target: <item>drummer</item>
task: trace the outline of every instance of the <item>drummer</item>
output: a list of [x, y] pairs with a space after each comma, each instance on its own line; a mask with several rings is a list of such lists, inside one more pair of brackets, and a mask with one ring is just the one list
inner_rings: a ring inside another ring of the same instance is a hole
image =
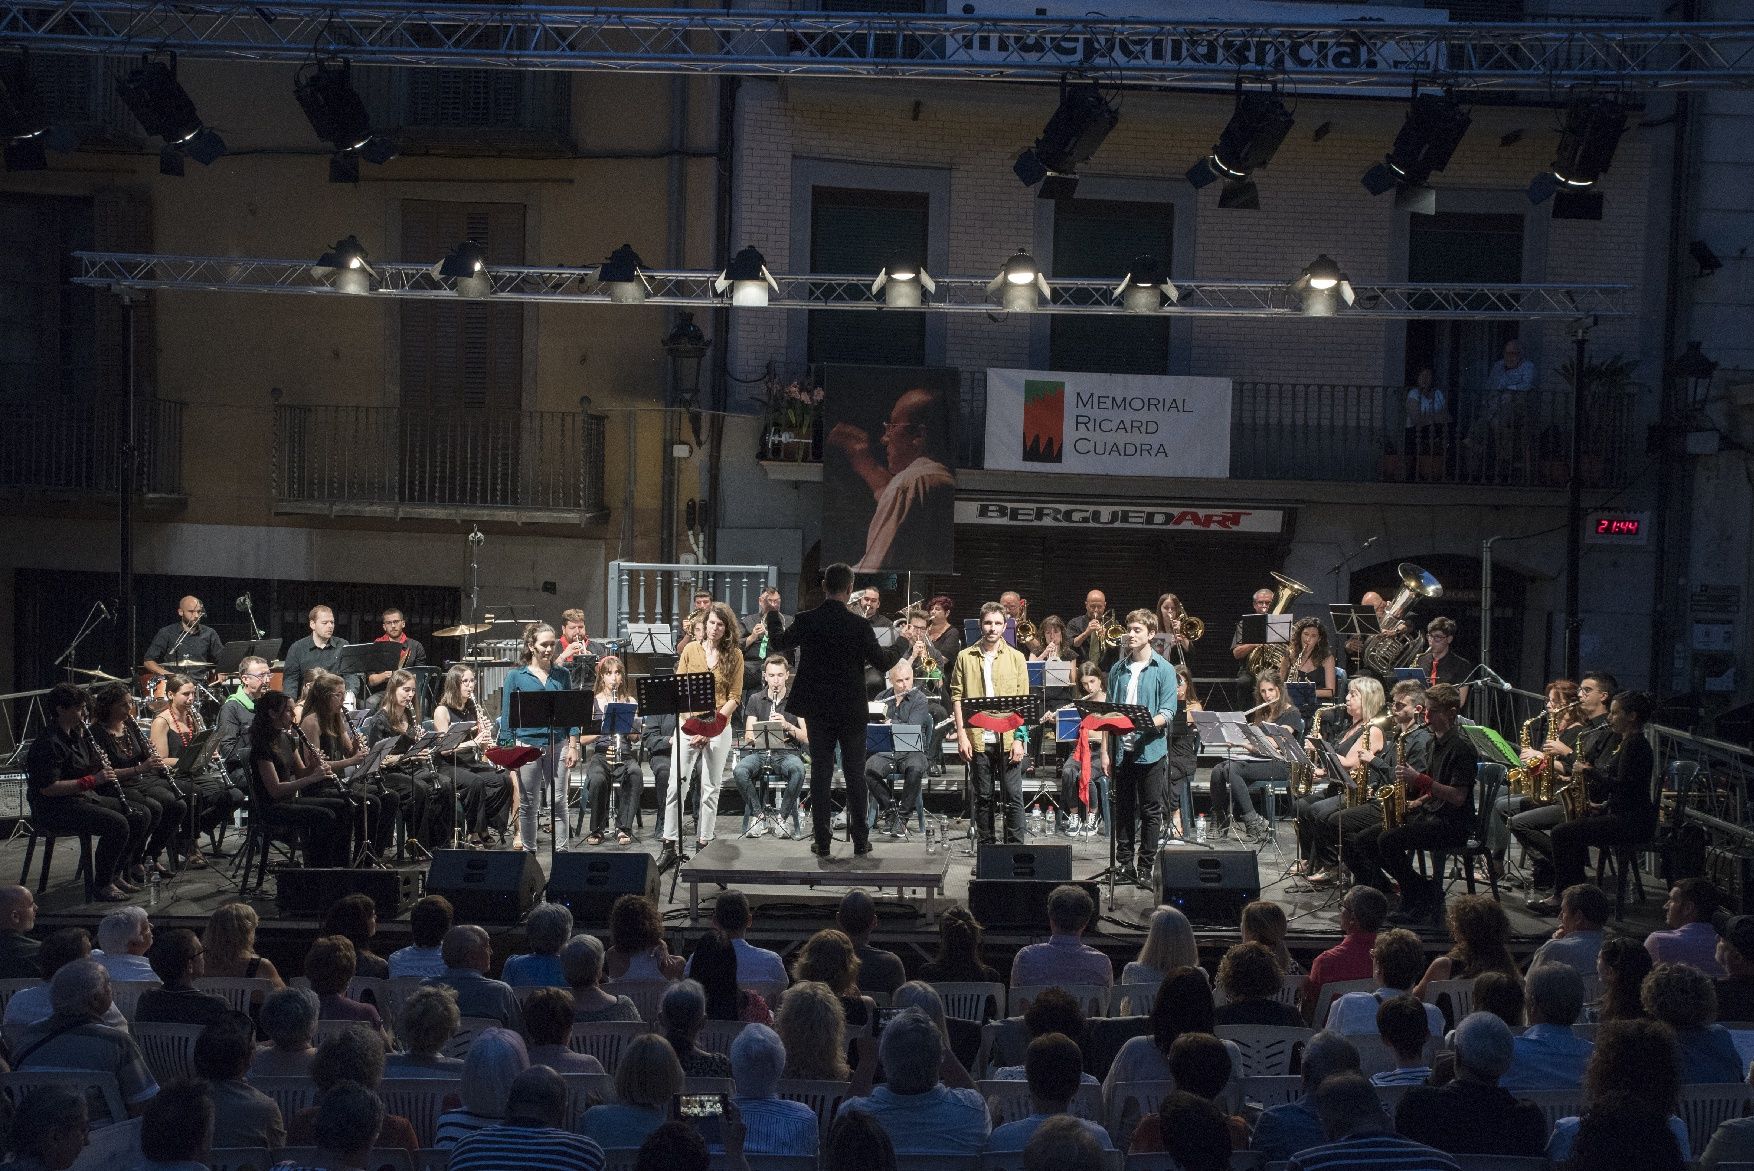
[[193, 596], [184, 596], [177, 605], [178, 621], [165, 626], [157, 632], [148, 648], [142, 668], [143, 675], [164, 676], [176, 672], [204, 682], [219, 659], [223, 644], [218, 632], [201, 622], [206, 612], [201, 600]]
[[[425, 666], [427, 661], [423, 644], [406, 634], [406, 617], [400, 609], [391, 606], [381, 613], [382, 635], [373, 641], [380, 643], [394, 643], [400, 646], [399, 660], [395, 669], [367, 674], [367, 685], [370, 696], [369, 705], [375, 707], [393, 670], [412, 669]], [[416, 672], [417, 678], [422, 678], [424, 672]]]

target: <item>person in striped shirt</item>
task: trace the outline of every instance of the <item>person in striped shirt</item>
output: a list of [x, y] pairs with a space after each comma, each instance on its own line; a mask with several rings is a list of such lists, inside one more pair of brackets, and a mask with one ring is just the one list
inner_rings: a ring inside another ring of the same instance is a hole
[[565, 1129], [566, 1088], [560, 1075], [547, 1066], [536, 1065], [520, 1072], [509, 1087], [504, 1123], [475, 1132], [460, 1140], [451, 1152], [449, 1165], [462, 1171], [495, 1171], [514, 1166], [523, 1171], [601, 1171], [606, 1161], [601, 1147], [592, 1139]]
[[1409, 994], [1402, 994], [1385, 1001], [1379, 1006], [1376, 1016], [1377, 1032], [1396, 1054], [1396, 1065], [1393, 1069], [1372, 1074], [1370, 1080], [1375, 1086], [1410, 1085], [1425, 1084], [1433, 1074], [1424, 1054], [1431, 1036], [1424, 1004]]
[[777, 1033], [768, 1026], [753, 1022], [745, 1026], [733, 1042], [729, 1052], [734, 1092], [733, 1100], [745, 1126], [744, 1152], [754, 1155], [816, 1155], [819, 1145], [819, 1127], [816, 1112], [804, 1103], [779, 1098], [778, 1088], [786, 1063], [786, 1050]]
[[1456, 1160], [1441, 1151], [1393, 1134], [1374, 1087], [1361, 1074], [1343, 1073], [1324, 1080], [1316, 1094], [1316, 1106], [1327, 1142], [1295, 1153], [1289, 1163], [1289, 1171], [1404, 1171], [1461, 1171]]

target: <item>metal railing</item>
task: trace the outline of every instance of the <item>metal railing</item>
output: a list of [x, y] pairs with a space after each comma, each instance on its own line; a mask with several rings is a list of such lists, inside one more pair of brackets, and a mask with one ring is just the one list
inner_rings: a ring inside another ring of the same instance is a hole
[[739, 616], [755, 612], [760, 592], [769, 585], [778, 585], [778, 570], [776, 566], [672, 563], [643, 563], [616, 561], [610, 563], [609, 610], [606, 627], [613, 639], [627, 640], [629, 623], [669, 623], [673, 637], [680, 635], [680, 621], [693, 610], [693, 594], [698, 590], [710, 591], [715, 600], [726, 603]]
[[[116, 495], [123, 481], [124, 443], [127, 431], [125, 406], [113, 399], [19, 402], [8, 405], [8, 425], [0, 445], [0, 491], [82, 495]], [[149, 495], [182, 496], [183, 403], [151, 399], [138, 404], [136, 426], [138, 469], [132, 491]]]
[[605, 493], [606, 418], [588, 411], [502, 411], [466, 408], [427, 410], [376, 407], [279, 405], [274, 414], [274, 489], [277, 506], [290, 512], [311, 509], [404, 515], [474, 513], [548, 514], [580, 523], [602, 523], [608, 515]]

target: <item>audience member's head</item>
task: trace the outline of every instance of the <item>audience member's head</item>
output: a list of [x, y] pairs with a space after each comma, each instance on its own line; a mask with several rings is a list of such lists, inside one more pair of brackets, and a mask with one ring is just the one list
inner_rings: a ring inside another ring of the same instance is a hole
[[837, 996], [850, 997], [857, 994], [857, 977], [860, 964], [850, 938], [840, 930], [828, 929], [817, 932], [805, 943], [794, 965], [794, 980], [816, 980], [827, 985]]
[[1377, 1029], [1384, 1042], [1389, 1045], [1403, 1065], [1421, 1064], [1430, 1033], [1430, 1029], [1424, 1003], [1408, 993], [1388, 998], [1379, 1005], [1376, 1015]]
[[670, 1043], [657, 1034], [644, 1034], [632, 1040], [624, 1051], [614, 1074], [617, 1099], [621, 1104], [655, 1110], [668, 1110], [671, 1099], [682, 1092], [684, 1081], [682, 1068]]
[[1084, 1014], [1078, 1001], [1062, 988], [1050, 987], [1039, 992], [1023, 1014], [1026, 1030], [1032, 1038], [1054, 1033], [1066, 1036], [1076, 1044], [1082, 1044], [1085, 1023]]
[[1566, 888], [1561, 897], [1561, 925], [1569, 933], [1580, 931], [1601, 931], [1611, 915], [1612, 904], [1607, 894], [1600, 887], [1590, 883], [1580, 883]]
[[752, 1023], [745, 1026], [732, 1042], [729, 1055], [735, 1092], [741, 1098], [775, 1098], [788, 1056], [778, 1033], [766, 1025]]
[[1637, 1168], [1641, 1171], [1684, 1171], [1687, 1165], [1668, 1123], [1668, 1115], [1635, 1098], [1622, 1098], [1592, 1107], [1581, 1116], [1570, 1157], [1560, 1165], [1566, 1171], [1623, 1171], [1627, 1168]]
[[1469, 1014], [1458, 1023], [1453, 1037], [1458, 1075], [1493, 1084], [1509, 1069], [1514, 1055], [1514, 1042], [1511, 1027], [1494, 1013], [1477, 1011]]
[[700, 983], [691, 979], [675, 981], [666, 990], [661, 1001], [659, 1018], [663, 1033], [679, 1051], [692, 1046], [694, 1039], [706, 1022], [706, 995]]
[[1418, 936], [1408, 930], [1397, 928], [1378, 933], [1372, 948], [1372, 961], [1379, 981], [1383, 986], [1399, 991], [1409, 991], [1421, 978], [1427, 965], [1423, 946]]
[[742, 999], [738, 982], [738, 957], [734, 939], [721, 928], [715, 927], [702, 935], [691, 955], [688, 970], [691, 977], [700, 983], [706, 997], [706, 1014], [709, 1019], [726, 1020], [740, 1020]]
[[1071, 884], [1064, 884], [1054, 888], [1049, 895], [1047, 903], [1047, 913], [1050, 926], [1055, 934], [1081, 935], [1094, 916], [1095, 910], [1092, 900], [1084, 888]]
[[85, 959], [90, 955], [92, 948], [90, 937], [84, 928], [68, 927], [51, 932], [41, 943], [36, 956], [38, 969], [45, 980], [51, 980], [60, 968], [73, 961]]
[[824, 1149], [823, 1171], [896, 1171], [897, 1158], [892, 1141], [884, 1129], [868, 1112], [854, 1108], [840, 1113], [830, 1125]]
[[1183, 912], [1174, 907], [1160, 904], [1152, 913], [1145, 939], [1136, 961], [1163, 974], [1180, 967], [1198, 968], [1199, 964], [1197, 943], [1190, 923]]
[[942, 1034], [948, 1039], [947, 1017], [942, 997], [930, 983], [915, 980], [902, 984], [891, 997], [891, 1004], [894, 1009], [915, 1008], [925, 1013], [934, 1023]]
[[1606, 1023], [1598, 1027], [1595, 1046], [1586, 1065], [1583, 1081], [1586, 1102], [1591, 1108], [1620, 1099], [1640, 1100], [1665, 1116], [1675, 1111], [1680, 1089], [1679, 1054], [1673, 1029], [1656, 1020], [1633, 1019]]
[[1379, 931], [1389, 912], [1389, 904], [1385, 895], [1375, 887], [1361, 884], [1351, 888], [1341, 900], [1341, 928], [1347, 934], [1359, 934], [1372, 935]]
[[100, 919], [97, 930], [97, 947], [107, 955], [116, 956], [128, 954], [144, 955], [150, 946], [152, 935], [148, 914], [144, 908], [128, 904], [109, 912]]
[[568, 1042], [574, 1018], [574, 1005], [570, 993], [563, 989], [544, 987], [536, 990], [523, 1000], [522, 1009], [526, 1035], [532, 1044], [540, 1046], [565, 1046]]
[[891, 1091], [897, 1094], [919, 1094], [932, 1090], [939, 1082], [939, 1068], [942, 1058], [944, 1043], [938, 1028], [923, 1012], [911, 1008], [900, 1011], [885, 1027], [880, 1038], [879, 1056]]
[[310, 1068], [310, 1077], [319, 1089], [327, 1089], [344, 1082], [355, 1082], [375, 1092], [382, 1080], [386, 1059], [385, 1045], [380, 1034], [366, 1025], [356, 1023], [347, 1025], [326, 1037], [318, 1047]]
[[1081, 1080], [1081, 1056], [1077, 1043], [1060, 1033], [1049, 1033], [1032, 1038], [1025, 1053], [1024, 1070], [1027, 1083], [1038, 1113], [1057, 1113], [1065, 1111], [1078, 1090]]
[[312, 990], [320, 996], [344, 994], [357, 971], [357, 953], [351, 941], [340, 934], [328, 934], [315, 940], [307, 952], [304, 963], [304, 971]]
[[556, 956], [572, 934], [573, 924], [573, 915], [567, 907], [561, 904], [544, 902], [540, 903], [531, 910], [525, 921], [526, 945], [530, 954], [548, 956]]
[[447, 931], [443, 939], [441, 955], [447, 969], [471, 970], [485, 975], [491, 967], [492, 951], [490, 938], [482, 927], [471, 924], [458, 924]]
[[86, 959], [73, 961], [63, 965], [50, 981], [50, 997], [53, 1011], [57, 1016], [100, 1018], [106, 1014], [111, 1004], [110, 981], [106, 970], [94, 961]]
[[309, 1049], [321, 1008], [316, 993], [308, 989], [288, 987], [276, 990], [265, 998], [259, 1017], [261, 1029], [275, 1047], [288, 1052], [301, 1053]]
[[1226, 1044], [1214, 1035], [1203, 1033], [1186, 1033], [1177, 1039], [1169, 1052], [1168, 1063], [1172, 1078], [1178, 1088], [1209, 1100], [1216, 1099], [1229, 1083], [1233, 1073], [1233, 1065]]
[[1023, 1171], [1107, 1171], [1107, 1156], [1101, 1144], [1081, 1120], [1070, 1115], [1060, 1114], [1045, 1120], [1036, 1130], [1023, 1149]]
[[1282, 973], [1270, 948], [1261, 942], [1243, 942], [1231, 947], [1220, 962], [1217, 983], [1231, 1002], [1274, 999], [1280, 990]]
[[807, 981], [789, 986], [775, 1016], [775, 1027], [785, 1047], [792, 1076], [828, 1080], [843, 1080], [850, 1075], [846, 1064], [845, 1013], [843, 1004], [825, 984]]
[[1314, 1034], [1306, 1044], [1302, 1055], [1301, 1076], [1305, 1093], [1313, 1093], [1327, 1078], [1339, 1073], [1361, 1071], [1361, 1057], [1356, 1047], [1341, 1033], [1325, 1030]]
[[1450, 955], [1470, 971], [1495, 970], [1516, 973], [1516, 965], [1509, 949], [1510, 922], [1502, 906], [1493, 896], [1483, 895], [1460, 895], [1449, 900], [1446, 911], [1447, 925], [1453, 944]]
[[1569, 964], [1547, 962], [1533, 965], [1529, 970], [1524, 984], [1526, 1019], [1530, 1025], [1552, 1025], [1568, 1027], [1576, 1023], [1582, 1013], [1586, 996], [1586, 987], [1581, 973]]
[[1677, 881], [1671, 889], [1665, 904], [1665, 917], [1668, 928], [1676, 929], [1693, 922], [1710, 923], [1717, 910], [1725, 907], [1728, 902], [1720, 888], [1708, 880], [1700, 877], [1689, 877]]
[[1712, 920], [1718, 935], [1715, 957], [1732, 977], [1743, 977], [1754, 975], [1754, 915], [1741, 915], [1719, 910]]
[[753, 921], [753, 912], [746, 894], [739, 890], [726, 890], [720, 894], [715, 902], [712, 919], [715, 926], [734, 939], [746, 931]]
[[878, 923], [875, 904], [870, 895], [863, 890], [851, 890], [843, 897], [837, 911], [837, 926], [858, 946], [865, 942]]
[[706, 1142], [698, 1128], [690, 1123], [681, 1121], [667, 1121], [651, 1132], [640, 1145], [634, 1164], [634, 1171], [707, 1171], [710, 1163], [710, 1153]]
[[655, 905], [641, 894], [623, 894], [612, 905], [610, 917], [610, 946], [624, 955], [631, 955], [657, 946], [664, 938], [663, 922]]
[[1325, 1137], [1330, 1141], [1338, 1141], [1355, 1135], [1387, 1131], [1389, 1126], [1375, 1088], [1361, 1073], [1337, 1073], [1324, 1080], [1314, 1094], [1316, 1109]]
[[979, 923], [965, 907], [952, 906], [939, 916], [939, 945], [936, 962], [941, 968], [958, 974], [958, 978], [972, 980], [980, 978], [977, 974], [984, 965], [981, 957], [982, 929]]
[[1641, 939], [1617, 935], [1604, 941], [1597, 956], [1597, 973], [1600, 984], [1600, 1021], [1642, 1018], [1644, 1014], [1641, 997], [1642, 983], [1652, 970], [1653, 962]]
[[1691, 965], [1679, 963], [1660, 963], [1642, 981], [1640, 997], [1644, 1012], [1653, 1019], [1662, 1022], [1679, 1031], [1701, 1028], [1716, 1021], [1717, 1007], [1716, 989], [1712, 979]]
[[202, 975], [202, 946], [194, 931], [184, 928], [174, 928], [158, 934], [148, 954], [150, 966], [165, 986], [180, 988]]
[[75, 1162], [86, 1145], [88, 1128], [88, 1113], [84, 1094], [69, 1087], [50, 1085], [31, 1088], [17, 1104], [12, 1121], [8, 1146], [13, 1160], [36, 1159], [46, 1171], [64, 1171]]
[[412, 1056], [428, 1059], [436, 1057], [460, 1026], [460, 1013], [455, 989], [437, 985], [415, 988], [404, 1002], [397, 1036], [406, 1050]]
[[1290, 957], [1284, 942], [1289, 930], [1287, 915], [1279, 904], [1266, 900], [1255, 900], [1245, 905], [1241, 915], [1240, 926], [1242, 941], [1263, 944], [1272, 956], [1277, 970], [1282, 975], [1290, 970]]
[[1178, 1088], [1163, 1099], [1158, 1109], [1159, 1129], [1165, 1151], [1182, 1171], [1226, 1171], [1230, 1164], [1231, 1136], [1229, 1121], [1222, 1109], [1208, 1099]]
[[567, 1126], [567, 1092], [564, 1082], [558, 1073], [546, 1065], [534, 1065], [519, 1073], [513, 1080], [507, 1092], [505, 1118], [509, 1122], [559, 1129]]
[[492, 1118], [503, 1118], [508, 1093], [514, 1079], [530, 1065], [526, 1046], [519, 1033], [503, 1028], [487, 1028], [475, 1037], [465, 1057], [460, 1088], [460, 1094], [464, 1108], [475, 1115]]
[[376, 1093], [356, 1083], [344, 1083], [333, 1087], [320, 1096], [312, 1126], [313, 1139], [321, 1151], [330, 1152], [343, 1157], [343, 1166], [364, 1167], [384, 1121], [385, 1109]]
[[376, 906], [370, 896], [356, 892], [343, 896], [330, 907], [320, 934], [344, 936], [353, 945], [356, 953], [369, 950], [369, 941], [376, 935], [378, 924]]
[[429, 894], [417, 901], [410, 913], [410, 929], [414, 946], [425, 948], [439, 947], [454, 921], [454, 912], [451, 904], [444, 896]]
[[222, 1082], [244, 1078], [255, 1051], [254, 1026], [247, 1015], [234, 1012], [207, 1025], [197, 1037], [193, 1050], [193, 1068], [196, 1076], [208, 1082]]
[[245, 967], [255, 956], [255, 935], [259, 922], [258, 913], [248, 903], [236, 902], [221, 906], [211, 913], [202, 937], [208, 966], [215, 971], [231, 972]]
[[1156, 1047], [1166, 1058], [1176, 1038], [1187, 1032], [1212, 1033], [1215, 1025], [1213, 996], [1205, 974], [1197, 968], [1181, 968], [1167, 972], [1161, 984], [1150, 1015], [1151, 1032]]
[[1523, 1025], [1523, 1008], [1525, 997], [1522, 980], [1514, 974], [1496, 970], [1480, 973], [1471, 983], [1474, 1009], [1492, 1013], [1514, 1029]]
[[576, 990], [596, 987], [603, 981], [605, 950], [600, 940], [590, 934], [578, 934], [569, 939], [562, 949], [560, 955], [563, 971], [569, 985]]
[[181, 1080], [162, 1087], [146, 1106], [142, 1116], [139, 1137], [141, 1152], [147, 1160], [163, 1163], [204, 1163], [211, 1149], [214, 1129], [215, 1109], [205, 1085], [199, 1081]]

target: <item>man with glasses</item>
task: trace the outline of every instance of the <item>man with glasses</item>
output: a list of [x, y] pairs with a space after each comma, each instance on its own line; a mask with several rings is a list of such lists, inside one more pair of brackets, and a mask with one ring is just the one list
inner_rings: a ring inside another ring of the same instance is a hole
[[[1250, 654], [1266, 644], [1243, 642], [1243, 623], [1240, 618], [1234, 627], [1231, 643], [1231, 651], [1238, 666], [1237, 682], [1248, 688], [1253, 688], [1254, 678], [1248, 668]], [[1262, 588], [1254, 592], [1252, 599], [1252, 611], [1256, 614], [1266, 614], [1270, 611], [1275, 595], [1272, 589]]]
[[1463, 706], [1467, 703], [1470, 688], [1464, 683], [1474, 670], [1475, 664], [1452, 651], [1457, 628], [1453, 619], [1442, 616], [1431, 618], [1425, 632], [1428, 649], [1417, 657], [1414, 664], [1422, 673], [1428, 688], [1442, 682], [1457, 687]]
[[873, 452], [870, 438], [864, 427], [845, 421], [836, 423], [827, 436], [827, 446], [835, 459], [845, 459], [873, 496], [874, 508], [867, 530], [865, 551], [854, 568], [858, 573], [935, 568], [945, 561], [942, 550], [951, 532], [956, 477], [934, 449], [943, 437], [931, 435], [930, 425], [940, 409], [938, 395], [927, 388], [912, 388], [897, 397], [878, 441], [886, 453], [881, 463]]
[[153, 1023], [209, 1025], [228, 1020], [232, 1012], [226, 1000], [214, 994], [198, 990], [193, 983], [204, 975], [204, 947], [194, 931], [183, 928], [171, 928], [158, 935], [147, 954], [154, 973], [162, 983], [160, 987], [142, 991], [133, 1018], [137, 1023]]
[[218, 757], [232, 775], [234, 784], [244, 788], [250, 748], [247, 731], [254, 718], [255, 703], [267, 687], [271, 674], [269, 663], [261, 657], [249, 656], [240, 661], [237, 678], [240, 686], [222, 703], [215, 722], [215, 734], [218, 738]]
[[174, 670], [204, 682], [211, 668], [175, 669], [161, 664], [188, 660], [212, 664], [218, 662], [223, 644], [217, 631], [201, 623], [206, 611], [201, 600], [193, 596], [184, 596], [177, 605], [178, 621], [162, 627], [155, 635], [147, 650], [143, 664], [145, 672], [152, 675], [168, 675]]

